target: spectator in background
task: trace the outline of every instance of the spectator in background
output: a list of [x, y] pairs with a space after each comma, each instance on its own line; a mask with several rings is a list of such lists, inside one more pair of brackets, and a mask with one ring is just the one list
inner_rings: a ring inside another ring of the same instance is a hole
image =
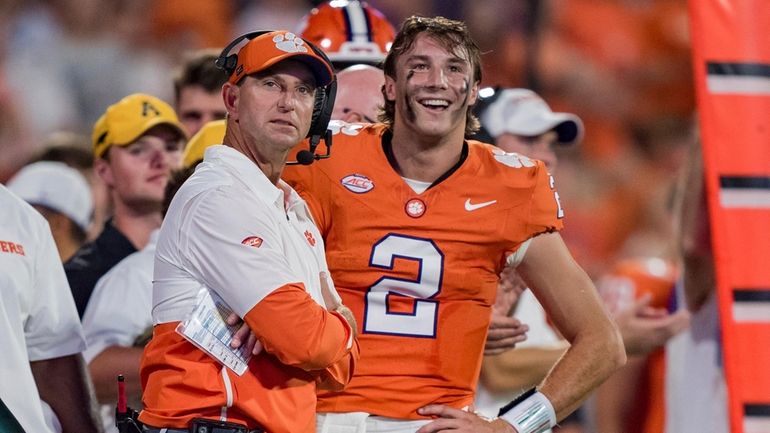
[[76, 170], [58, 162], [40, 161], [23, 167], [7, 184], [8, 189], [30, 204], [44, 216], [49, 225], [62, 262], [66, 262], [85, 242], [93, 211], [93, 202], [90, 188], [84, 177]]
[[[85, 347], [81, 328], [50, 230], [42, 216], [4, 187], [0, 186], [0, 273], [2, 280], [0, 295], [0, 345], [2, 352], [0, 359], [0, 401], [25, 432], [48, 433], [56, 431], [92, 433], [101, 431], [90, 393], [88, 379], [80, 353]], [[7, 429], [8, 425], [0, 425], [0, 431], [19, 431]]]
[[150, 0], [139, 0], [130, 2], [63, 0], [24, 2], [11, 24], [7, 43], [8, 53], [4, 66], [8, 85], [18, 104], [23, 123], [31, 129], [33, 144], [38, 146], [47, 134], [63, 129], [84, 132], [90, 128], [106, 106], [127, 94], [142, 92], [170, 99], [172, 93], [168, 81], [167, 72], [173, 68], [174, 60], [158, 51], [158, 41], [153, 39], [149, 30], [151, 23], [147, 18]]
[[173, 79], [176, 111], [181, 122], [184, 126], [189, 137], [194, 135], [208, 122], [215, 120], [224, 119], [226, 113], [221, 94], [221, 89], [227, 78], [221, 70], [217, 69], [214, 63], [219, 53], [215, 50], [201, 50], [189, 54], [175, 72]]
[[704, 190], [703, 159], [701, 145], [695, 141], [690, 144], [684, 175], [679, 186], [677, 217], [677, 240], [683, 263], [682, 277], [676, 288], [677, 301], [692, 312], [692, 327], [670, 341], [666, 348], [666, 433], [719, 433], [729, 431], [728, 402], [722, 351], [715, 269], [706, 196]]
[[117, 263], [128, 255], [146, 246], [149, 241], [151, 232], [161, 225], [161, 206], [166, 185], [172, 170], [180, 166], [185, 134], [184, 129], [172, 108], [160, 99], [144, 94], [132, 94], [110, 106], [95, 124], [92, 137], [95, 160], [95, 171], [107, 186], [114, 210], [114, 216], [105, 223], [104, 229], [94, 241], [85, 245], [64, 265], [79, 314], [83, 314], [96, 282]]
[[111, 211], [106, 187], [103, 182], [94, 172], [94, 157], [91, 142], [86, 136], [70, 132], [60, 131], [49, 135], [44, 141], [42, 151], [33, 158], [31, 162], [45, 161], [60, 162], [79, 171], [87, 180], [91, 189], [94, 207], [91, 225], [88, 230], [87, 238], [89, 241], [95, 239], [101, 231], [107, 218]]
[[226, 128], [226, 120], [217, 120], [205, 124], [201, 130], [192, 137], [185, 148], [183, 155], [183, 160], [182, 165], [185, 170], [195, 167], [203, 159], [206, 148], [214, 144], [221, 144], [223, 140]]
[[[84, 353], [101, 407], [105, 431], [116, 433], [114, 413], [116, 400], [115, 391], [115, 379], [118, 373], [125, 376], [126, 391], [130, 406], [137, 409], [141, 408], [140, 363], [144, 347], [152, 335], [152, 285], [153, 267], [158, 231], [154, 229], [146, 246], [122, 260], [105, 274], [97, 283], [82, 319], [87, 348]], [[204, 149], [212, 145], [221, 143], [225, 133], [225, 120], [211, 122], [205, 126], [187, 143], [182, 169], [173, 173], [165, 192], [163, 214], [174, 194], [202, 159]], [[198, 157], [188, 153], [193, 149]]]
[[363, 64], [357, 64], [344, 69], [337, 74], [338, 85], [337, 96], [332, 114], [332, 119], [339, 120], [350, 123], [357, 122], [372, 123], [376, 122], [378, 111], [383, 105], [381, 89], [385, 82], [384, 74], [381, 70], [375, 67]]

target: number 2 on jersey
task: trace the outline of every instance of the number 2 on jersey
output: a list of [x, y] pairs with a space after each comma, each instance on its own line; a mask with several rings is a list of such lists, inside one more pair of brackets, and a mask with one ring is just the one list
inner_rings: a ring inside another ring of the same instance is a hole
[[[365, 300], [363, 332], [368, 333], [430, 338], [435, 337], [439, 301], [431, 298], [440, 293], [442, 285], [444, 256], [432, 240], [396, 234], [388, 234], [373, 245], [370, 260], [370, 266], [389, 270], [393, 270], [395, 259], [412, 260], [418, 262], [418, 269], [414, 279], [402, 279], [383, 276], [369, 288]], [[400, 312], [390, 311], [389, 300], [392, 296], [414, 298], [412, 312]]]

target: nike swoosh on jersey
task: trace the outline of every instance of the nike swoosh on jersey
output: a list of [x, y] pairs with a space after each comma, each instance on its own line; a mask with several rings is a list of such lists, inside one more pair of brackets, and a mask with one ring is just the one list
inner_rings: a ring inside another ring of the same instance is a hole
[[496, 203], [497, 201], [498, 200], [493, 200], [485, 202], [475, 204], [471, 203], [471, 199], [467, 199], [465, 203], [465, 210], [470, 212]]

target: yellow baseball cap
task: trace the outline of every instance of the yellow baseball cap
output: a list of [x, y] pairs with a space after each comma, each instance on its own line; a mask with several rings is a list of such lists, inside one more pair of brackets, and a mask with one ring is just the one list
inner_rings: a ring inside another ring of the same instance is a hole
[[209, 146], [222, 143], [225, 134], [226, 124], [226, 120], [216, 120], [207, 123], [191, 138], [186, 147], [183, 156], [183, 168], [188, 168], [194, 165], [203, 159], [205, 151]]
[[186, 133], [173, 108], [165, 102], [151, 95], [137, 93], [125, 97], [118, 102], [108, 107], [106, 111], [97, 121], [94, 126], [92, 137], [94, 155], [98, 158], [102, 157], [111, 145], [125, 146], [134, 142], [152, 127], [163, 124], [168, 125], [177, 131], [182, 138], [186, 138]]
[[290, 32], [284, 31], [273, 31], [258, 36], [243, 46], [237, 54], [237, 64], [228, 81], [234, 84], [245, 76], [262, 71], [286, 59], [291, 58], [305, 63], [312, 71], [319, 86], [327, 86], [334, 78], [333, 67], [324, 58], [319, 55], [300, 37]]

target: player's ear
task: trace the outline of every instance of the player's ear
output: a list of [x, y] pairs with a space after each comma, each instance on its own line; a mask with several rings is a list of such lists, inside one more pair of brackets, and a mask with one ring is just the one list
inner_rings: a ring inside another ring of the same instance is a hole
[[396, 83], [394, 79], [386, 74], [385, 79], [385, 83], [383, 86], [383, 95], [387, 101], [395, 101], [396, 97]]
[[473, 105], [477, 102], [478, 98], [479, 86], [479, 82], [477, 81], [472, 85], [470, 93], [469, 101], [469, 105]]

